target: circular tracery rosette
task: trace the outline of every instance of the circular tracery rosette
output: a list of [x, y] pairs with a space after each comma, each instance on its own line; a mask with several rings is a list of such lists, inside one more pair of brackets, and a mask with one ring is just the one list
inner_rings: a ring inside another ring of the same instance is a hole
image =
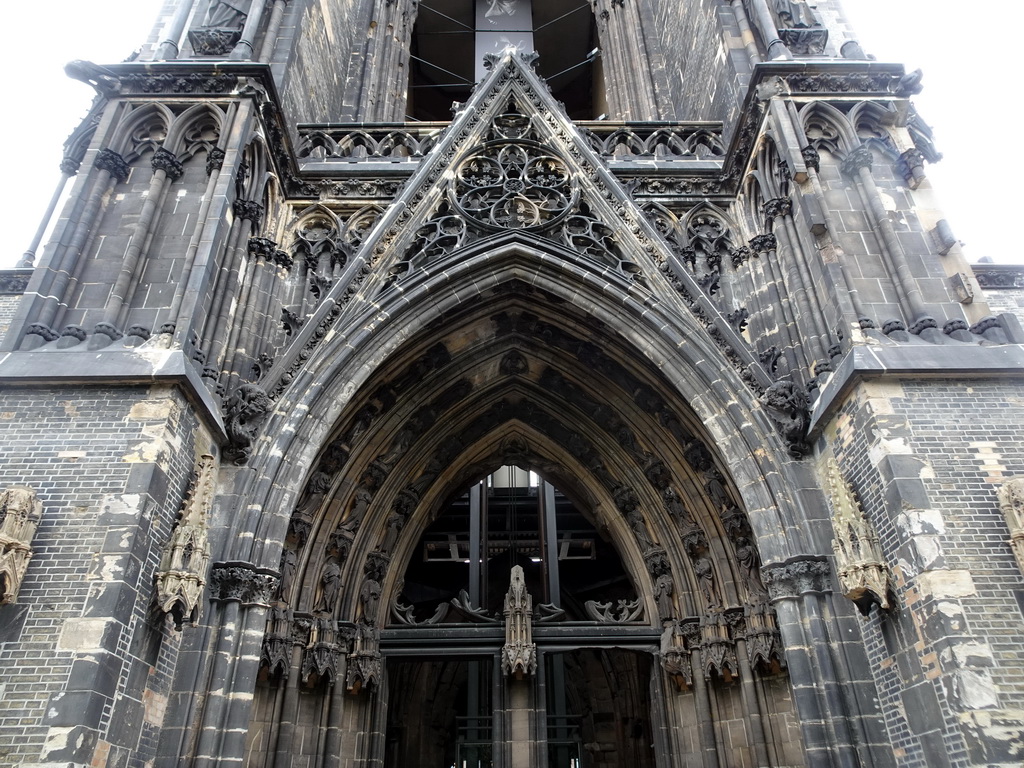
[[457, 210], [473, 222], [486, 229], [494, 231], [509, 229], [540, 230], [552, 225], [564, 218], [574, 207], [578, 198], [578, 191], [564, 162], [552, 153], [532, 144], [505, 142], [494, 142], [461, 163], [451, 184], [451, 199]]

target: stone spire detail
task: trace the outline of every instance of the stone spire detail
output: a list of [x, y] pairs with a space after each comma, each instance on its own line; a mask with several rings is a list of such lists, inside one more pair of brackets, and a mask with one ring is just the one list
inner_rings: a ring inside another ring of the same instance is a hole
[[532, 640], [532, 599], [526, 588], [523, 568], [517, 565], [512, 568], [510, 586], [505, 598], [504, 607], [506, 640], [502, 650], [501, 661], [503, 674], [521, 679], [535, 674], [537, 669], [537, 649]]

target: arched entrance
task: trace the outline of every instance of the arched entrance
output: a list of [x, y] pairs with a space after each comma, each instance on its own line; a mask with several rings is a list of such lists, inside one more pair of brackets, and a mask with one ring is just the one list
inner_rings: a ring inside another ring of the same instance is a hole
[[[681, 765], [721, 757], [721, 766], [799, 763], [800, 736], [785, 677], [781, 639], [760, 575], [755, 533], [713, 433], [715, 419], [704, 420], [626, 336], [559, 294], [566, 282], [549, 290], [512, 277], [482, 292], [480, 301], [456, 306], [404, 338], [348, 398], [325, 438], [290, 517], [280, 562], [283, 584], [271, 609], [249, 739], [251, 765], [278, 765], [298, 751], [315, 764], [403, 764], [410, 754], [430, 755], [430, 764], [465, 758], [467, 765]], [[534, 606], [529, 612], [536, 667], [520, 679], [501, 667], [510, 624], [502, 603], [517, 565]], [[511, 466], [537, 474], [537, 486], [516, 481], [496, 489], [493, 473]], [[518, 245], [506, 251], [512, 266], [523, 252]]]

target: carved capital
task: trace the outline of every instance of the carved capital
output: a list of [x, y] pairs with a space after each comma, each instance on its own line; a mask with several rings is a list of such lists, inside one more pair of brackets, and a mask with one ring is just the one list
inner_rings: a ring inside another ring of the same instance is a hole
[[812, 169], [816, 171], [820, 170], [820, 155], [817, 149], [812, 145], [808, 145], [801, 150], [803, 161], [807, 168]]
[[99, 151], [95, 160], [94, 164], [96, 168], [106, 171], [120, 183], [126, 182], [130, 174], [130, 167], [125, 161], [120, 154], [110, 149], [104, 148]]
[[789, 197], [781, 197], [771, 199], [765, 202], [762, 208], [762, 212], [765, 218], [767, 228], [775, 218], [783, 217], [791, 215], [793, 208], [792, 199]]
[[208, 152], [206, 166], [206, 172], [208, 177], [215, 171], [219, 171], [222, 169], [226, 153], [225, 150], [215, 147]]
[[184, 173], [184, 167], [175, 154], [160, 146], [155, 152], [151, 161], [153, 170], [162, 170], [171, 181], [177, 181]]
[[860, 145], [849, 152], [841, 163], [840, 168], [842, 174], [851, 178], [855, 178], [859, 175], [859, 171], [865, 168], [870, 170], [873, 162], [873, 156], [871, 151], [866, 145]]
[[248, 253], [251, 257], [269, 260], [273, 258], [277, 248], [277, 243], [269, 238], [259, 237], [253, 237], [248, 239]]
[[771, 600], [775, 601], [788, 598], [794, 598], [806, 593], [826, 593], [831, 591], [830, 566], [825, 558], [814, 556], [806, 556], [779, 563], [770, 564], [762, 568], [765, 583]]
[[752, 251], [757, 254], [765, 253], [777, 250], [777, 240], [776, 235], [769, 233], [761, 234], [754, 237], [749, 241], [749, 245]]
[[60, 169], [61, 173], [70, 177], [76, 175], [80, 169], [81, 163], [79, 160], [69, 156], [65, 156], [60, 164]]
[[211, 599], [225, 602], [236, 601], [246, 605], [268, 605], [277, 591], [279, 580], [279, 575], [269, 570], [257, 569], [252, 563], [236, 562], [216, 563], [210, 573], [210, 585]]
[[259, 227], [264, 214], [264, 209], [262, 205], [254, 201], [246, 200], [235, 200], [233, 204], [233, 213], [241, 220], [250, 220], [254, 229]]

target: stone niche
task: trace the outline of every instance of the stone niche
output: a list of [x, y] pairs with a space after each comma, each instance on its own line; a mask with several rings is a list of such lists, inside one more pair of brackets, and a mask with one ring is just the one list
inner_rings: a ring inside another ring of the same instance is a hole
[[8, 487], [0, 493], [0, 605], [15, 602], [33, 553], [31, 543], [42, 515], [42, 505], [32, 487], [16, 485]]

